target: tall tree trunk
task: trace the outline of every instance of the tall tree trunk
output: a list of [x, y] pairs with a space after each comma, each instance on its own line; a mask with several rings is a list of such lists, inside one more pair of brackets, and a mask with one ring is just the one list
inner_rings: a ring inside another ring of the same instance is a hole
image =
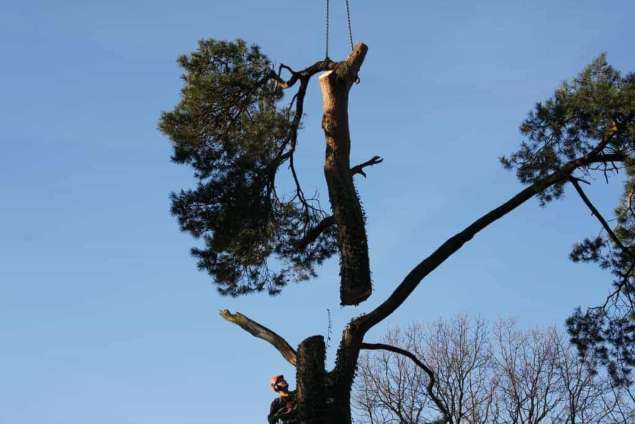
[[351, 87], [357, 78], [358, 72], [368, 48], [362, 43], [356, 45], [348, 60], [337, 64], [334, 70], [326, 72], [319, 77], [323, 101], [323, 116], [322, 125], [326, 140], [326, 154], [324, 168], [331, 206], [337, 227], [340, 253], [340, 300], [343, 305], [355, 305], [367, 299], [372, 291], [364, 213], [354, 185], [350, 168], [350, 139], [348, 113], [348, 95]]

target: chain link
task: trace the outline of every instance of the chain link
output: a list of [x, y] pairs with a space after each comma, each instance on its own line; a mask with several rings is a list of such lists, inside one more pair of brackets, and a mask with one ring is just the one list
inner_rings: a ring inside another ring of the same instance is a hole
[[352, 50], [354, 49], [352, 31], [351, 17], [350, 8], [350, 4], [349, 0], [346, 0], [347, 21], [348, 23], [348, 32], [351, 49]]
[[330, 11], [330, 0], [326, 0], [326, 9], [325, 30], [325, 59], [330, 61], [329, 56], [329, 39]]
[[[329, 46], [330, 24], [330, 0], [325, 0], [325, 59], [330, 61], [329, 54]], [[350, 45], [352, 51], [354, 47], [352, 32], [352, 21], [350, 7], [350, 0], [346, 0], [346, 8], [348, 31], [348, 36]]]

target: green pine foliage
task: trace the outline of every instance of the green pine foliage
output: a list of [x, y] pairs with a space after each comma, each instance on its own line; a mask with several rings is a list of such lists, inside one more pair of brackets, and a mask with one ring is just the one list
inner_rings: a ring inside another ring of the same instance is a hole
[[[538, 103], [520, 127], [521, 133], [525, 138], [519, 150], [507, 157], [500, 158], [502, 163], [507, 169], [514, 169], [520, 181], [529, 184], [537, 181], [560, 168], [564, 163], [588, 153], [615, 126], [620, 127], [603, 153], [621, 152], [626, 154], [632, 150], [633, 130], [632, 123], [635, 106], [633, 102], [634, 78], [632, 74], [624, 77], [607, 63], [605, 55], [601, 55], [588, 66], [572, 82], [564, 82], [555, 92], [553, 97], [543, 102]], [[540, 198], [543, 203], [559, 198], [562, 194], [563, 183], [553, 186], [541, 193]]]
[[614, 382], [621, 386], [633, 383], [632, 371], [635, 366], [635, 265], [635, 197], [635, 168], [630, 158], [625, 165], [625, 169], [627, 178], [623, 195], [615, 211], [615, 226], [612, 230], [626, 251], [612, 239], [605, 235], [586, 239], [574, 246], [569, 258], [576, 262], [595, 262], [601, 267], [610, 271], [613, 276], [613, 289], [604, 306], [585, 309], [578, 308], [566, 322], [573, 342], [579, 349], [581, 356], [588, 358], [591, 366], [595, 367], [600, 364], [606, 367]]
[[[614, 381], [619, 384], [631, 383], [630, 371], [635, 365], [635, 171], [633, 160], [635, 156], [635, 74], [622, 75], [607, 63], [605, 55], [601, 55], [573, 80], [562, 84], [548, 100], [537, 104], [520, 128], [525, 138], [519, 150], [500, 161], [506, 168], [515, 170], [519, 180], [526, 184], [531, 184], [558, 170], [565, 163], [587, 154], [604, 141], [609, 141], [598, 156], [598, 161], [580, 168], [574, 176], [581, 179], [596, 175], [605, 180], [619, 175], [626, 178], [625, 189], [621, 200], [615, 211], [614, 232], [620, 243], [616, 243], [608, 234], [586, 239], [574, 246], [569, 258], [576, 262], [594, 262], [614, 275], [613, 291], [604, 305], [583, 311], [579, 308], [567, 321], [569, 332], [582, 357], [589, 358], [589, 365], [595, 367], [599, 364], [606, 366]], [[546, 189], [538, 196], [543, 205], [562, 196], [566, 180]]]
[[221, 293], [234, 296], [264, 290], [276, 295], [289, 281], [305, 280], [315, 275], [315, 266], [336, 252], [333, 230], [327, 231], [305, 249], [299, 250], [293, 246], [308, 230], [326, 215], [316, 206], [299, 201], [297, 195], [279, 196], [276, 185], [276, 175], [290, 157], [293, 109], [280, 105], [283, 95], [272, 76], [272, 64], [257, 46], [249, 46], [242, 40], [231, 41], [201, 40], [196, 51], [177, 60], [183, 69], [181, 99], [173, 110], [162, 114], [158, 127], [171, 139], [174, 150], [173, 160], [177, 163], [192, 166], [197, 183], [195, 188], [172, 194], [172, 210], [183, 230], [204, 241], [204, 246], [191, 249], [200, 267], [212, 276]]

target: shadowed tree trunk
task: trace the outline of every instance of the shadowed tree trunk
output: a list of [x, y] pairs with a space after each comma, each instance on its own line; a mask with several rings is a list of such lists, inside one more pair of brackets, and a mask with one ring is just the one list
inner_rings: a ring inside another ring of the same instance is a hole
[[325, 383], [325, 344], [322, 336], [312, 336], [301, 342], [298, 348], [296, 370], [297, 397], [299, 416], [300, 422], [308, 424], [329, 424], [325, 418], [326, 414]]

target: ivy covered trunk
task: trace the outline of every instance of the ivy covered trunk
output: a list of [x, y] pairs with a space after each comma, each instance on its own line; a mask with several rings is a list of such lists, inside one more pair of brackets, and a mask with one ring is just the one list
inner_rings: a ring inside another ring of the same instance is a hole
[[313, 336], [306, 339], [299, 345], [297, 353], [296, 376], [298, 411], [298, 419], [297, 424], [352, 424], [350, 400], [353, 381], [362, 338], [358, 333], [352, 330], [354, 322], [345, 329], [337, 355], [335, 368], [329, 374], [325, 370], [325, 344], [322, 336]]
[[369, 297], [372, 289], [371, 284], [367, 238], [365, 228], [365, 219], [361, 204], [353, 182], [350, 163], [350, 140], [348, 110], [348, 94], [356, 78], [367, 51], [367, 47], [359, 43], [346, 61], [338, 63], [335, 68], [324, 73], [319, 78], [323, 101], [323, 116], [322, 125], [326, 141], [326, 151], [324, 169], [330, 201], [337, 228], [337, 236], [340, 252], [340, 300], [343, 305], [356, 305]]
[[297, 396], [299, 421], [303, 424], [329, 424], [325, 417], [329, 415], [326, 410], [326, 396], [325, 345], [324, 340], [322, 336], [313, 336], [304, 340], [298, 347], [296, 371]]

